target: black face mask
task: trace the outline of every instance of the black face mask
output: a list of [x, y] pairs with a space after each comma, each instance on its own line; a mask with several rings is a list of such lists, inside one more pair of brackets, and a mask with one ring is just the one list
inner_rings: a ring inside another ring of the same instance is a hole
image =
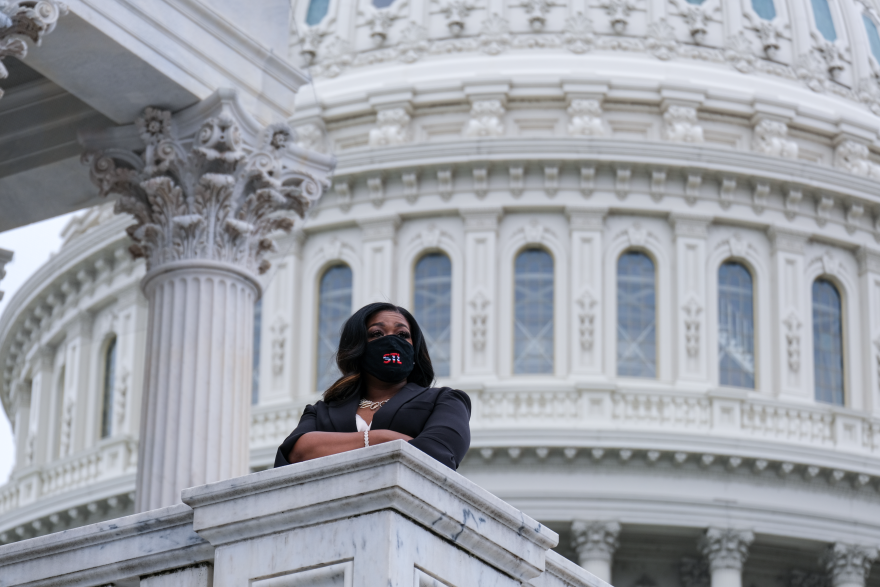
[[392, 383], [399, 382], [407, 378], [414, 368], [414, 348], [410, 343], [395, 335], [385, 335], [367, 344], [365, 352], [361, 359], [361, 366], [363, 370], [383, 382]]

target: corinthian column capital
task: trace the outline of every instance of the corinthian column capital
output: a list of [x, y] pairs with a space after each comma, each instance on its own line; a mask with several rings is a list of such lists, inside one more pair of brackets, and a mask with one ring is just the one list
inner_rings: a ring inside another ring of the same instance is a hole
[[[59, 17], [69, 11], [67, 5], [57, 0], [41, 0], [36, 2], [25, 0], [0, 0], [0, 60], [6, 57], [11, 56], [21, 59], [25, 57], [27, 52], [27, 46], [24, 39], [28, 38], [38, 46], [41, 42], [43, 37], [54, 29]], [[0, 61], [0, 79], [7, 78], [8, 72]], [[0, 98], [4, 94], [0, 89]]]
[[619, 523], [611, 521], [600, 521], [594, 522], [575, 520], [572, 524], [572, 545], [582, 560], [611, 560], [615, 551], [619, 545], [618, 537], [621, 529]]
[[[6, 273], [5, 269], [5, 265], [11, 261], [13, 257], [13, 252], [5, 249], [0, 249], [0, 282], [5, 277]], [[0, 300], [2, 300], [4, 293], [3, 291], [0, 291]]]
[[877, 547], [842, 543], [838, 542], [828, 546], [821, 559], [821, 563], [827, 572], [833, 587], [864, 587], [872, 563], [878, 558], [878, 551]]
[[732, 569], [741, 571], [748, 554], [749, 547], [755, 539], [752, 531], [728, 529], [708, 528], [700, 540], [698, 546], [700, 553], [708, 560], [711, 572], [722, 569]]
[[270, 234], [293, 229], [292, 213], [302, 217], [329, 184], [328, 176], [334, 165], [333, 158], [304, 151], [295, 146], [295, 133], [283, 122], [262, 129], [240, 106], [233, 92], [219, 91], [202, 103], [175, 115], [161, 109], [147, 108], [131, 127], [85, 136], [83, 162], [90, 166], [90, 175], [102, 195], [118, 194], [115, 212], [132, 214], [136, 222], [126, 230], [135, 243], [129, 248], [134, 257], [145, 257], [148, 272], [185, 262], [227, 265], [252, 275], [265, 272], [270, 265], [263, 255], [275, 248]]

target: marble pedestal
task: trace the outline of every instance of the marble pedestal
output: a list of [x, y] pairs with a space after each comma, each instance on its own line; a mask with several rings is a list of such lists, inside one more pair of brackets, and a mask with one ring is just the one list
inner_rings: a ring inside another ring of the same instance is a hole
[[179, 505], [0, 547], [0, 587], [97, 586], [110, 583], [124, 587], [141, 583], [145, 587], [428, 587], [522, 587], [608, 587], [606, 583], [549, 550], [559, 539], [554, 532], [402, 441], [390, 443], [184, 490]]

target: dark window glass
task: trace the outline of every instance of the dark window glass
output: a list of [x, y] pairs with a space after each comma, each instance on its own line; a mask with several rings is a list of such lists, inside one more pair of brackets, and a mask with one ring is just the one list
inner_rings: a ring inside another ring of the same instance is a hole
[[773, 0], [751, 0], [753, 9], [759, 17], [765, 20], [772, 21], [776, 16], [776, 12]]
[[753, 287], [751, 274], [742, 264], [735, 262], [728, 262], [721, 265], [718, 278], [719, 298], [719, 364], [720, 384], [754, 389], [755, 372], [754, 359]]
[[330, 0], [310, 0], [306, 16], [306, 24], [310, 26], [314, 26], [322, 21], [328, 12]]
[[811, 0], [812, 7], [815, 20], [816, 27], [826, 40], [831, 41], [835, 41], [837, 37], [835, 28], [828, 0]]
[[652, 378], [656, 377], [656, 303], [654, 262], [645, 254], [638, 252], [626, 252], [618, 260], [617, 281], [617, 362], [619, 375]]
[[514, 374], [540, 374], [553, 372], [553, 315], [554, 275], [553, 260], [550, 254], [540, 249], [529, 249], [519, 254], [515, 262], [514, 356]]
[[319, 293], [318, 327], [317, 378], [317, 387], [319, 392], [328, 388], [340, 375], [335, 362], [335, 356], [338, 346], [341, 329], [345, 321], [352, 314], [352, 271], [347, 265], [338, 265], [328, 269], [321, 278]]
[[450, 259], [443, 253], [433, 253], [423, 256], [416, 265], [414, 284], [414, 314], [422, 330], [429, 351], [436, 377], [450, 376], [451, 320], [452, 278]]
[[813, 335], [814, 360], [815, 397], [817, 401], [839, 405], [844, 405], [844, 380], [842, 338], [842, 316], [841, 299], [837, 288], [829, 281], [817, 278], [812, 287]]
[[106, 350], [104, 358], [103, 397], [101, 438], [106, 438], [112, 435], [113, 431], [113, 414], [116, 348], [116, 338], [114, 337], [109, 344]]

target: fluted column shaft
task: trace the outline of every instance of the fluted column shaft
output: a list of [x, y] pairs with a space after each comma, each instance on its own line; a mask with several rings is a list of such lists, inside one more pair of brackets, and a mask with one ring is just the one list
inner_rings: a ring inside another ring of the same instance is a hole
[[251, 278], [230, 266], [208, 265], [184, 262], [177, 268], [165, 267], [144, 279], [144, 289], [150, 308], [139, 456], [136, 511], [144, 511], [179, 502], [181, 489], [247, 474], [249, 467], [249, 430], [253, 341], [253, 311], [260, 287]]
[[709, 528], [700, 540], [698, 546], [701, 553], [708, 560], [711, 577], [711, 587], [742, 587], [742, 569], [748, 554], [748, 548], [754, 540], [753, 532], [728, 529]]
[[602, 521], [596, 522], [590, 522], [577, 520], [572, 523], [572, 538], [573, 546], [578, 554], [578, 561], [580, 566], [606, 582], [611, 582], [613, 555], [619, 544], [618, 537], [621, 529], [619, 523]]

